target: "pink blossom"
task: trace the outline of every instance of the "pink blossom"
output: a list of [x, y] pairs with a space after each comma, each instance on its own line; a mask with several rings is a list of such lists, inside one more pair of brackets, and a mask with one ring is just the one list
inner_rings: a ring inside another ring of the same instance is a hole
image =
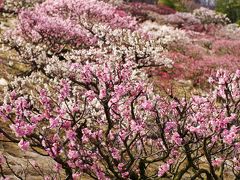
[[111, 151], [111, 153], [114, 159], [120, 160], [121, 158], [121, 157], [118, 150], [116, 148], [112, 148]]
[[91, 101], [96, 97], [96, 93], [95, 95], [94, 91], [90, 90], [85, 92], [85, 96], [87, 97], [89, 101]]
[[[59, 147], [57, 143], [53, 143], [52, 147], [50, 148], [48, 152], [50, 156], [55, 157], [59, 154]], [[50, 149], [51, 149], [51, 150], [50, 151]]]
[[140, 121], [141, 122], [137, 122], [133, 120], [131, 122], [131, 129], [132, 131], [137, 133], [138, 132], [143, 132], [144, 130], [144, 123]]
[[170, 165], [168, 164], [164, 164], [159, 167], [158, 176], [161, 177], [168, 171], [169, 171], [170, 167]]
[[67, 138], [71, 141], [74, 141], [76, 138], [77, 133], [76, 132], [72, 130], [68, 130], [66, 133]]
[[129, 176], [129, 172], [123, 172], [122, 175], [124, 178], [128, 178]]
[[178, 133], [176, 132], [174, 133], [173, 133], [172, 137], [172, 141], [178, 145], [180, 146], [182, 143], [182, 139]]
[[0, 155], [0, 165], [3, 165], [5, 162], [5, 158], [1, 153]]
[[11, 105], [5, 105], [3, 108], [5, 109], [6, 113], [10, 113], [12, 110], [12, 109]]
[[176, 122], [167, 122], [166, 124], [165, 131], [166, 133], [171, 131], [172, 130], [176, 129], [177, 125]]
[[71, 159], [77, 159], [79, 157], [79, 153], [77, 151], [73, 150], [69, 150], [68, 154], [68, 158]]
[[107, 94], [106, 89], [102, 89], [100, 92], [99, 97], [101, 99], [105, 98]]
[[235, 139], [237, 136], [238, 130], [239, 132], [238, 128], [234, 125], [235, 126], [232, 126], [230, 131], [226, 130], [224, 130], [222, 134], [223, 136], [223, 140], [228, 144], [232, 144]]
[[32, 116], [31, 119], [32, 124], [33, 123], [37, 123], [43, 120], [44, 117], [43, 116], [39, 114], [39, 115]]
[[53, 179], [49, 176], [46, 176], [45, 175], [44, 180], [50, 180]]
[[146, 101], [148, 100], [144, 101], [142, 104], [142, 107], [146, 110], [151, 110], [153, 107], [153, 105], [151, 101]]
[[0, 9], [4, 7], [4, 0], [0, 0]]
[[217, 158], [212, 161], [212, 165], [218, 167], [223, 163], [224, 159], [222, 158]]
[[126, 131], [122, 130], [119, 132], [119, 135], [121, 139], [125, 139], [128, 133]]
[[58, 163], [56, 163], [54, 167], [54, 169], [57, 173], [58, 172], [62, 169], [62, 165]]
[[58, 126], [59, 124], [59, 118], [51, 118], [49, 119], [50, 127], [53, 128], [54, 128]]
[[21, 123], [18, 123], [10, 125], [10, 128], [15, 132], [18, 137], [20, 137], [32, 134], [34, 131], [36, 127], [36, 126], [34, 123], [33, 125], [27, 124], [23, 122], [19, 122]]
[[123, 163], [119, 163], [118, 166], [119, 171], [122, 172], [123, 170], [124, 164]]
[[64, 121], [62, 125], [63, 128], [65, 129], [69, 129], [71, 126], [71, 122], [69, 121]]
[[60, 100], [64, 100], [65, 99], [69, 96], [70, 90], [70, 86], [69, 82], [65, 81], [67, 80], [62, 80], [60, 84], [61, 85], [60, 90], [60, 98], [59, 96]]
[[240, 69], [236, 70], [236, 74], [235, 72], [237, 78], [240, 78]]
[[18, 144], [18, 145], [22, 150], [27, 151], [29, 149], [30, 145], [31, 144], [27, 141], [24, 141], [22, 138], [21, 140]]
[[1, 178], [1, 180], [10, 180], [10, 178], [8, 177], [4, 177], [6, 178]]
[[78, 180], [80, 178], [81, 174], [77, 173], [74, 173], [73, 176], [73, 180]]

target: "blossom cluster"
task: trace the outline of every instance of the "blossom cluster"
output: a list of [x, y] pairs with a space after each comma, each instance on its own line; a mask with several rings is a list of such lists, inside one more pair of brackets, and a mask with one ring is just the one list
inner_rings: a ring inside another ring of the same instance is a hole
[[167, 23], [172, 24], [176, 26], [183, 27], [181, 26], [187, 25], [187, 26], [191, 25], [200, 24], [200, 20], [196, 18], [193, 14], [184, 12], [177, 12], [177, 13], [164, 16], [163, 17], [163, 18]]
[[178, 12], [174, 14], [164, 15], [163, 14], [160, 20], [159, 19], [160, 23], [162, 21], [166, 24], [188, 31], [193, 32], [206, 32], [213, 29], [215, 30], [215, 26], [217, 26], [212, 24], [207, 24], [207, 25], [201, 22], [200, 19], [199, 19], [191, 13], [183, 12]]
[[230, 23], [230, 20], [223, 14], [217, 13], [214, 11], [206, 8], [200, 7], [202, 8], [195, 9], [192, 13], [182, 12], [178, 12], [174, 14], [164, 15], [162, 15], [162, 20], [163, 18], [164, 22], [172, 25], [176, 27], [188, 30], [200, 32], [216, 31], [226, 25]]
[[138, 22], [143, 22], [150, 19], [152, 20], [161, 19], [161, 15], [164, 15], [173, 14], [177, 12], [173, 9], [166, 6], [162, 4], [150, 4], [142, 2], [137, 2], [135, 1], [131, 2], [124, 1], [126, 2], [118, 2], [118, 1], [113, 4], [116, 4], [118, 9], [124, 11], [137, 19]]
[[183, 30], [177, 29], [171, 26], [163, 25], [157, 24], [159, 23], [149, 21], [145, 21], [145, 22], [141, 24], [141, 30], [146, 33], [147, 33], [153, 38], [157, 39], [162, 46], [167, 48], [167, 47], [171, 45], [175, 45], [178, 43], [180, 43], [185, 44], [189, 42], [189, 39], [187, 35]]
[[57, 44], [63, 45], [67, 43], [74, 44], [75, 46], [92, 45], [97, 42], [97, 35], [92, 32], [92, 26], [98, 23], [102, 23], [113, 28], [125, 28], [134, 29], [136, 25], [135, 19], [127, 15], [124, 11], [118, 10], [113, 6], [107, 3], [101, 1], [93, 0], [87, 2], [82, 0], [74, 1], [67, 1], [67, 0], [55, 2], [55, 1], [48, 0], [41, 4], [37, 6], [32, 10], [23, 10], [19, 15], [19, 22], [18, 33], [24, 35], [24, 38], [35, 42], [39, 42], [44, 40], [49, 42], [49, 46]]
[[229, 24], [225, 26], [220, 29], [218, 33], [220, 37], [221, 36], [222, 37], [231, 39], [236, 40], [240, 40], [240, 28], [238, 24]]
[[210, 23], [217, 24], [225, 25], [229, 23], [230, 23], [230, 21], [226, 14], [216, 13], [215, 11], [202, 7], [198, 9], [196, 9], [193, 11], [193, 15], [201, 21], [202, 23], [207, 24], [212, 24]]
[[[218, 68], [227, 69], [232, 72], [236, 71], [240, 64], [239, 59], [239, 50], [240, 43], [236, 35], [236, 39], [228, 39], [217, 36], [204, 33], [198, 33], [190, 31], [186, 33], [190, 40], [190, 42], [181, 45], [176, 48], [171, 47], [167, 53], [166, 56], [173, 60], [174, 64], [172, 70], [167, 72], [164, 79], [164, 74], [160, 74], [157, 70], [153, 74], [158, 74], [162, 77], [161, 80], [167, 79], [171, 81], [171, 79], [177, 80], [178, 82], [182, 80], [186, 82], [188, 81], [192, 86], [202, 88], [200, 89], [204, 89], [209, 86], [206, 82], [206, 79], [213, 74]], [[222, 28], [214, 32], [217, 34], [224, 33]]]

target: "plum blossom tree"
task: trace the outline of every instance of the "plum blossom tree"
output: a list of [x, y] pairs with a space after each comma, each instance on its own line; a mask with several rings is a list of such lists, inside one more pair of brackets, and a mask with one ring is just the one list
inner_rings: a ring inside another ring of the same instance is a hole
[[[211, 179], [223, 178], [225, 173], [231, 170], [235, 177], [239, 179], [239, 107], [240, 99], [239, 82], [240, 78], [239, 69], [234, 75], [220, 70], [216, 76], [209, 80], [215, 86], [212, 92], [205, 97], [193, 97], [189, 100], [181, 100], [169, 94], [169, 98], [164, 98], [154, 95], [153, 88], [142, 78], [138, 78], [139, 70], [132, 70], [132, 64], [103, 63], [103, 65], [87, 64], [81, 68], [75, 64], [71, 70], [73, 74], [79, 74], [80, 79], [63, 78], [59, 81], [53, 80], [47, 85], [43, 83], [35, 86], [34, 92], [28, 94], [29, 89], [24, 88], [21, 92], [16, 88], [6, 95], [5, 102], [1, 107], [1, 116], [4, 121], [9, 121], [11, 129], [15, 133], [15, 137], [4, 133], [8, 139], [18, 143], [21, 149], [26, 150], [30, 148], [39, 153], [39, 149], [45, 150], [46, 154], [53, 158], [66, 173], [67, 178], [71, 179], [77, 175], [97, 179], [135, 179], [165, 177], [172, 179], [180, 179], [193, 172], [192, 177], [207, 177]], [[25, 81], [25, 86], [32, 85], [35, 79]], [[35, 80], [42, 78], [36, 75]], [[209, 168], [203, 168], [204, 163]]]
[[[5, 98], [0, 107], [1, 120], [9, 125], [12, 133], [8, 133], [4, 127], [0, 127], [0, 131], [7, 141], [16, 143], [23, 151], [31, 150], [41, 155], [51, 157], [56, 163], [56, 171], [65, 171], [65, 179], [76, 179], [80, 177], [86, 177], [90, 179], [157, 179], [164, 178], [181, 180], [183, 177], [215, 179], [223, 179], [228, 172], [237, 179], [239, 178], [240, 161], [239, 157], [240, 135], [239, 123], [240, 111], [240, 70], [232, 74], [221, 70], [208, 81], [213, 85], [213, 89], [205, 96], [195, 96], [189, 99], [185, 98], [181, 99], [177, 98], [171, 92], [167, 92], [167, 97], [159, 96], [142, 68], [163, 65], [170, 65], [169, 60], [161, 56], [162, 48], [159, 44], [136, 31], [137, 24], [132, 18], [113, 6], [101, 1], [93, 0], [87, 2], [80, 0], [48, 0], [31, 10], [24, 10], [19, 16], [19, 25], [14, 31], [9, 33], [9, 46], [16, 49], [19, 54], [19, 61], [29, 65], [28, 70], [14, 79], [9, 85], [5, 92]], [[1, 155], [0, 160], [0, 167], [4, 166], [5, 160]], [[16, 35], [21, 35], [14, 41]]]
[[5, 41], [10, 47], [16, 50], [21, 58], [21, 62], [31, 66], [34, 69], [42, 69], [49, 63], [45, 60], [54, 56], [60, 57], [60, 62], [54, 64], [61, 68], [63, 67], [56, 64], [64, 63], [70, 59], [71, 62], [78, 61], [80, 58], [88, 61], [105, 60], [112, 56], [124, 61], [129, 60], [136, 62], [138, 65], [143, 66], [170, 64], [170, 60], [162, 56], [163, 48], [155, 41], [149, 39], [146, 34], [136, 31], [138, 25], [134, 18], [128, 15], [123, 11], [118, 9], [112, 5], [104, 2], [95, 0], [91, 1], [68, 1], [66, 0], [58, 2], [49, 0], [37, 6], [33, 9], [28, 10], [23, 10], [19, 15], [19, 23], [16, 29], [7, 33]]

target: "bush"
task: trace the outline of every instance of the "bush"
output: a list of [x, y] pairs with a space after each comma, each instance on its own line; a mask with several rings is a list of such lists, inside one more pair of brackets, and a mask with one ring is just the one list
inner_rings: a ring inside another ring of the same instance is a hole
[[137, 17], [138, 20], [140, 21], [144, 21], [148, 19], [154, 19], [154, 14], [158, 15], [173, 14], [177, 12], [173, 9], [161, 4], [155, 5], [145, 3], [141, 3], [137, 2], [139, 3], [124, 3], [119, 5], [118, 8], [119, 9], [123, 10], [131, 14], [132, 16]]
[[214, 12], [216, 11], [214, 11], [206, 8], [200, 7], [202, 8], [196, 9], [193, 11], [194, 16], [200, 20], [203, 24], [218, 24], [225, 25], [229, 23], [230, 23], [230, 21], [226, 16], [225, 14]]

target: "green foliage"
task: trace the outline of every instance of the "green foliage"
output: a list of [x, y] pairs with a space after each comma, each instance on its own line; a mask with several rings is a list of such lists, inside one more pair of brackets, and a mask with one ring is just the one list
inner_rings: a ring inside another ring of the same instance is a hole
[[173, 0], [159, 0], [159, 3], [162, 4], [163, 4], [171, 8], [176, 9], [176, 8], [175, 4]]
[[216, 10], [223, 13], [228, 14], [226, 15], [230, 18], [232, 22], [239, 22], [240, 18], [240, 1], [238, 0], [217, 0], [216, 3]]
[[240, 18], [236, 23], [240, 26]]
[[180, 0], [158, 0], [158, 3], [161, 4], [165, 5], [169, 7], [178, 11], [187, 11], [186, 8]]

